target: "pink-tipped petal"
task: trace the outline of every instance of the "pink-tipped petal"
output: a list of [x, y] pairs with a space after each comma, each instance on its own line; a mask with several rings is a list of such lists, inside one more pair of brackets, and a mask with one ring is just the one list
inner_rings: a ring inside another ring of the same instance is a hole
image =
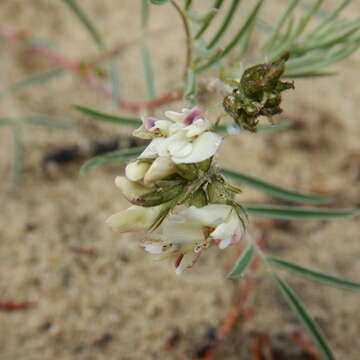
[[155, 126], [155, 122], [159, 119], [157, 119], [153, 117], [148, 117], [150, 118], [145, 118], [144, 123], [144, 125], [147, 130], [149, 130]]
[[198, 107], [193, 107], [189, 112], [184, 119], [184, 124], [187, 126], [192, 124], [194, 120], [201, 118], [204, 118], [204, 114], [202, 110]]

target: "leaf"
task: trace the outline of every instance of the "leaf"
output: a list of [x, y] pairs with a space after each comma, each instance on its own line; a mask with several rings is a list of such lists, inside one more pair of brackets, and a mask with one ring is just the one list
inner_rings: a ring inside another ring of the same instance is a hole
[[151, 58], [149, 51], [145, 43], [145, 39], [142, 39], [141, 42], [141, 49], [140, 47], [143, 67], [145, 84], [146, 88], [147, 97], [150, 101], [156, 98], [156, 94], [154, 76]]
[[288, 286], [286, 282], [276, 274], [273, 274], [274, 279], [281, 291], [284, 297], [293, 311], [298, 317], [302, 323], [313, 340], [316, 346], [322, 355], [322, 358], [328, 360], [336, 360], [324, 337], [320, 329], [316, 323], [308, 313], [305, 307], [292, 289]]
[[10, 126], [14, 125], [14, 122], [12, 120], [4, 118], [0, 118], [0, 127], [3, 127]]
[[155, 5], [162, 5], [168, 2], [168, 0], [151, 0], [151, 3]]
[[217, 12], [221, 7], [224, 0], [214, 0], [214, 3], [212, 7], [212, 11], [206, 19], [206, 20], [200, 28], [196, 34], [194, 38], [197, 39], [204, 33], [211, 23]]
[[141, 9], [141, 14], [140, 12], [141, 18], [141, 26], [143, 30], [147, 27], [149, 19], [149, 4], [148, 0], [142, 0]]
[[12, 169], [11, 174], [11, 180], [13, 185], [17, 185], [20, 183], [23, 166], [24, 151], [23, 147], [23, 143], [22, 134], [20, 129], [16, 127], [12, 127], [13, 140], [14, 146], [14, 156]]
[[[261, 124], [257, 126], [257, 133], [262, 132], [270, 132], [282, 130], [289, 128], [293, 123], [292, 121], [288, 120], [283, 120], [285, 121], [280, 121], [274, 125], [266, 124]], [[247, 130], [238, 126], [238, 125], [231, 124], [227, 124], [225, 125], [221, 125], [216, 128], [216, 131], [220, 133], [235, 134], [245, 133], [254, 134], [254, 133]]]
[[293, 12], [297, 6], [299, 2], [299, 0], [291, 0], [288, 6], [283, 13], [272, 32], [268, 40], [264, 46], [264, 49], [269, 50], [271, 50], [272, 46], [276, 43], [279, 37], [279, 34], [282, 28], [286, 22], [291, 16]]
[[74, 105], [73, 107], [77, 110], [86, 115], [96, 120], [100, 120], [102, 121], [114, 123], [120, 125], [126, 125], [134, 127], [138, 127], [142, 125], [142, 121], [140, 119], [123, 117], [107, 114], [93, 110], [89, 108], [78, 105]]
[[250, 243], [246, 248], [241, 254], [230, 273], [227, 276], [228, 278], [233, 279], [239, 277], [243, 274], [250, 264], [253, 257], [254, 251], [254, 245]]
[[16, 119], [17, 121], [25, 123], [29, 123], [43, 126], [51, 128], [66, 129], [70, 129], [74, 128], [74, 125], [68, 121], [61, 119], [56, 118], [45, 115], [34, 115], [30, 116], [22, 117]]
[[94, 41], [98, 46], [100, 49], [104, 48], [104, 44], [102, 39], [100, 35], [97, 31], [96, 29], [87, 16], [77, 4], [75, 0], [63, 0], [63, 1], [70, 9], [78, 19], [80, 22], [88, 32]]
[[83, 175], [87, 174], [92, 169], [99, 166], [104, 165], [109, 163], [122, 161], [134, 158], [141, 154], [145, 147], [133, 147], [135, 148], [130, 148], [109, 153], [105, 155], [95, 157], [85, 162], [80, 169], [80, 173]]
[[228, 169], [221, 169], [222, 174], [240, 183], [250, 186], [266, 193], [273, 197], [278, 198], [289, 201], [297, 202], [318, 203], [322, 203], [327, 202], [331, 200], [329, 197], [317, 194], [306, 192], [292, 190], [270, 183], [258, 178], [240, 172], [236, 172]]
[[65, 73], [67, 69], [59, 68], [31, 76], [28, 78], [19, 81], [10, 86], [10, 87], [1, 94], [2, 95], [9, 93], [11, 93], [28, 88], [29, 87], [38, 85], [42, 84], [59, 76]]
[[186, 0], [185, 3], [185, 10], [189, 10], [192, 4], [192, 0]]
[[220, 54], [216, 55], [212, 58], [206, 63], [200, 66], [196, 70], [197, 72], [201, 72], [212, 66], [223, 58], [229, 53], [233, 50], [233, 49], [247, 32], [253, 28], [252, 26], [255, 21], [256, 23], [257, 16], [263, 4], [264, 0], [258, 0], [257, 4], [256, 4], [243, 25], [224, 49]]
[[304, 267], [286, 260], [272, 256], [267, 256], [267, 260], [271, 263], [283, 269], [301, 276], [305, 276], [312, 280], [329, 285], [335, 286], [352, 290], [360, 290], [360, 283], [352, 281], [332, 275], [320, 272], [316, 270], [310, 269]]
[[246, 205], [245, 208], [249, 215], [265, 217], [277, 219], [294, 220], [323, 220], [342, 219], [349, 218], [360, 215], [360, 209], [340, 209], [318, 208], [310, 208], [283, 206], [261, 205]]
[[230, 25], [234, 15], [236, 14], [237, 7], [239, 6], [241, 0], [233, 0], [229, 9], [218, 31], [217, 31], [212, 39], [207, 46], [208, 49], [210, 49], [216, 45], [228, 27]]
[[109, 61], [109, 70], [111, 85], [112, 94], [112, 98], [114, 105], [119, 105], [121, 95], [120, 74], [116, 61], [112, 59], [112, 60]]

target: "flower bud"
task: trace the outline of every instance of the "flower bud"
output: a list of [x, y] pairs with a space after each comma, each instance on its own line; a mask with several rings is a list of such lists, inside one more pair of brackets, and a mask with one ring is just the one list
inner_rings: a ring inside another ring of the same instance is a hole
[[156, 206], [172, 200], [178, 196], [183, 192], [184, 187], [183, 183], [179, 183], [179, 181], [175, 181], [171, 184], [166, 186], [157, 186], [153, 191], [146, 193], [138, 198], [131, 202], [137, 205], [148, 207]]
[[144, 178], [145, 175], [150, 166], [148, 163], [140, 161], [134, 161], [136, 162], [132, 162], [127, 165], [125, 170], [125, 174], [128, 179], [132, 181], [138, 181]]
[[171, 161], [170, 157], [167, 157], [163, 156], [165, 157], [160, 157], [156, 158], [156, 159], [148, 169], [144, 177], [144, 183], [147, 184], [151, 184], [157, 181], [165, 178], [172, 174], [176, 173], [176, 169], [175, 164]]
[[145, 231], [149, 229], [155, 221], [159, 215], [163, 207], [161, 206], [146, 208], [138, 206], [131, 206], [125, 210], [115, 214], [109, 217], [105, 222], [111, 226], [112, 230], [122, 233], [127, 232]]
[[133, 203], [141, 196], [152, 191], [153, 190], [142, 185], [132, 181], [128, 180], [126, 177], [122, 176], [118, 176], [115, 180], [116, 185], [121, 191], [127, 200]]

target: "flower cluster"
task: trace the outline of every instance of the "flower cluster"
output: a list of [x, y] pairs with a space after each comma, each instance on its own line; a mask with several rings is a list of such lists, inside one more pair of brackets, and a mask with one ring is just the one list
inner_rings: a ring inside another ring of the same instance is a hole
[[[218, 173], [213, 163], [213, 158], [219, 148], [222, 138], [214, 131], [212, 123], [206, 119], [202, 110], [197, 107], [191, 109], [183, 109], [181, 113], [170, 111], [164, 112], [167, 119], [147, 118], [143, 119], [143, 125], [133, 133], [136, 137], [152, 140], [136, 160], [126, 165], [125, 176], [116, 177], [115, 183], [129, 202], [133, 204], [126, 210], [115, 214], [108, 218], [107, 223], [117, 232], [145, 232], [143, 248], [157, 259], [175, 258], [176, 273], [180, 274], [195, 263], [202, 251], [215, 244], [222, 249], [240, 240], [244, 232], [243, 223], [239, 210], [232, 198], [238, 189], [226, 183], [225, 179]], [[161, 232], [155, 231], [166, 219]], [[181, 210], [174, 209], [179, 206]]]

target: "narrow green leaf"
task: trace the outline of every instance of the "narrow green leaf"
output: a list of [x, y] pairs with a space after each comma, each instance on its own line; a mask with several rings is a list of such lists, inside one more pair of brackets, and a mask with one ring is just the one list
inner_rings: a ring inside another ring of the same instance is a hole
[[338, 74], [338, 72], [332, 71], [323, 71], [305, 72], [297, 71], [296, 73], [292, 73], [291, 71], [287, 72], [286, 72], [285, 76], [281, 77], [285, 79], [288, 78], [294, 79], [297, 78], [304, 78], [302, 79], [309, 78], [317, 78], [321, 77], [334, 76]]
[[16, 119], [18, 122], [35, 124], [51, 128], [64, 129], [70, 129], [74, 128], [74, 125], [68, 121], [64, 120], [65, 119], [60, 119], [46, 115], [31, 115], [33, 116], [28, 116], [20, 117]]
[[192, 0], [185, 0], [185, 9], [187, 12], [190, 8], [192, 4]]
[[243, 250], [239, 258], [236, 262], [233, 268], [229, 274], [228, 273], [227, 278], [234, 279], [241, 276], [245, 271], [251, 263], [252, 257], [253, 259], [254, 249], [254, 245], [250, 243], [246, 248], [247, 249]]
[[112, 94], [112, 99], [115, 106], [119, 105], [121, 94], [121, 86], [120, 73], [119, 71], [117, 62], [113, 59], [109, 61], [109, 70], [111, 86]]
[[218, 31], [217, 31], [212, 39], [207, 46], [208, 50], [214, 47], [218, 42], [228, 27], [230, 25], [233, 18], [236, 13], [237, 8], [239, 5], [241, 0], [233, 0], [229, 9]]
[[151, 3], [155, 5], [162, 5], [168, 2], [168, 0], [151, 0]]
[[88, 32], [94, 41], [98, 46], [101, 50], [104, 46], [104, 44], [102, 39], [100, 35], [90, 20], [80, 7], [78, 5], [76, 1], [77, 0], [63, 0], [63, 1], [70, 9], [78, 19], [80, 22]]
[[323, 21], [319, 24], [313, 29], [312, 34], [316, 35], [321, 30], [327, 25], [337, 18], [343, 9], [347, 7], [351, 0], [343, 0], [335, 10], [327, 14]]
[[317, 271], [318, 270], [309, 269], [299, 265], [283, 259], [272, 256], [267, 256], [267, 260], [271, 263], [283, 269], [301, 276], [304, 276], [312, 280], [329, 285], [335, 286], [352, 290], [360, 290], [360, 282], [356, 282], [352, 281], [332, 275]]
[[100, 120], [102, 121], [114, 123], [120, 125], [126, 125], [134, 127], [138, 127], [142, 125], [142, 121], [140, 119], [123, 117], [108, 114], [96, 111], [89, 108], [77, 105], [74, 105], [73, 108], [88, 116], [96, 120]]
[[223, 58], [229, 53], [233, 50], [233, 49], [252, 26], [253, 22], [256, 22], [257, 16], [263, 4], [264, 0], [258, 0], [257, 4], [256, 4], [251, 12], [248, 16], [247, 19], [243, 25], [235, 35], [233, 38], [225, 48], [220, 54], [216, 55], [212, 58], [206, 63], [200, 66], [196, 70], [197, 72], [201, 72], [212, 66]]
[[296, 30], [295, 31], [293, 39], [295, 40], [295, 39], [301, 35], [306, 28], [308, 24], [313, 17], [319, 9], [324, 1], [325, 0], [315, 0], [313, 4], [309, 9], [308, 11], [300, 21], [298, 26]]
[[340, 209], [318, 208], [307, 208], [297, 207], [283, 206], [261, 205], [246, 205], [245, 207], [249, 215], [265, 217], [278, 219], [295, 220], [321, 220], [342, 219], [354, 217], [360, 215], [360, 209]]
[[143, 30], [147, 27], [149, 19], [149, 4], [148, 0], [142, 0], [141, 11], [141, 25]]
[[204, 33], [211, 23], [217, 12], [221, 7], [222, 4], [224, 0], [214, 0], [214, 3], [212, 7], [212, 11], [205, 21], [196, 34], [194, 38], [197, 39]]
[[15, 127], [12, 127], [13, 141], [14, 147], [14, 157], [12, 169], [11, 174], [11, 180], [13, 185], [17, 185], [20, 183], [22, 172], [24, 155], [23, 142], [21, 130], [17, 127], [13, 126]]
[[221, 173], [226, 176], [233, 180], [246, 185], [250, 186], [266, 193], [273, 197], [278, 198], [289, 201], [297, 202], [312, 203], [323, 203], [328, 202], [332, 199], [327, 196], [307, 192], [291, 190], [265, 181], [261, 179], [240, 172], [236, 172], [228, 169], [222, 169]]
[[144, 39], [143, 40], [142, 38], [140, 47], [144, 74], [145, 83], [147, 95], [148, 100], [152, 100], [156, 98], [156, 94], [154, 76], [152, 65], [151, 57], [150, 55]]
[[9, 126], [15, 125], [14, 124], [13, 120], [8, 119], [4, 118], [0, 118], [0, 127], [4, 127]]
[[282, 28], [286, 22], [291, 16], [293, 12], [297, 6], [300, 0], [291, 0], [288, 6], [283, 13], [276, 25], [269, 38], [266, 42], [264, 46], [264, 49], [269, 50], [272, 48], [277, 41], [279, 37], [279, 34]]
[[6, 90], [0, 95], [3, 95], [9, 93], [11, 93], [28, 88], [29, 87], [39, 85], [47, 82], [57, 77], [58, 77], [66, 72], [66, 69], [60, 68], [52, 70], [46, 72], [34, 75], [13, 84]]
[[288, 303], [290, 307], [296, 314], [311, 337], [321, 354], [324, 360], [336, 360], [322, 333], [320, 329], [316, 323], [308, 313], [305, 307], [292, 289], [288, 286], [286, 282], [276, 274], [273, 274], [274, 279], [281, 291], [281, 292]]
[[88, 174], [91, 169], [110, 163], [114, 162], [118, 162], [131, 159], [136, 157], [141, 154], [145, 147], [133, 147], [135, 148], [130, 148], [109, 153], [105, 155], [95, 157], [85, 162], [80, 169], [80, 173], [83, 175]]
[[[279, 122], [274, 125], [268, 124], [261, 124], [257, 126], [257, 133], [264, 132], [270, 132], [283, 130], [289, 128], [292, 124], [293, 122], [288, 120], [284, 120]], [[225, 125], [221, 125], [216, 128], [216, 131], [220, 133], [232, 134], [236, 134], [245, 133], [253, 134], [253, 132], [251, 132], [236, 125], [231, 124], [227, 124]]]

